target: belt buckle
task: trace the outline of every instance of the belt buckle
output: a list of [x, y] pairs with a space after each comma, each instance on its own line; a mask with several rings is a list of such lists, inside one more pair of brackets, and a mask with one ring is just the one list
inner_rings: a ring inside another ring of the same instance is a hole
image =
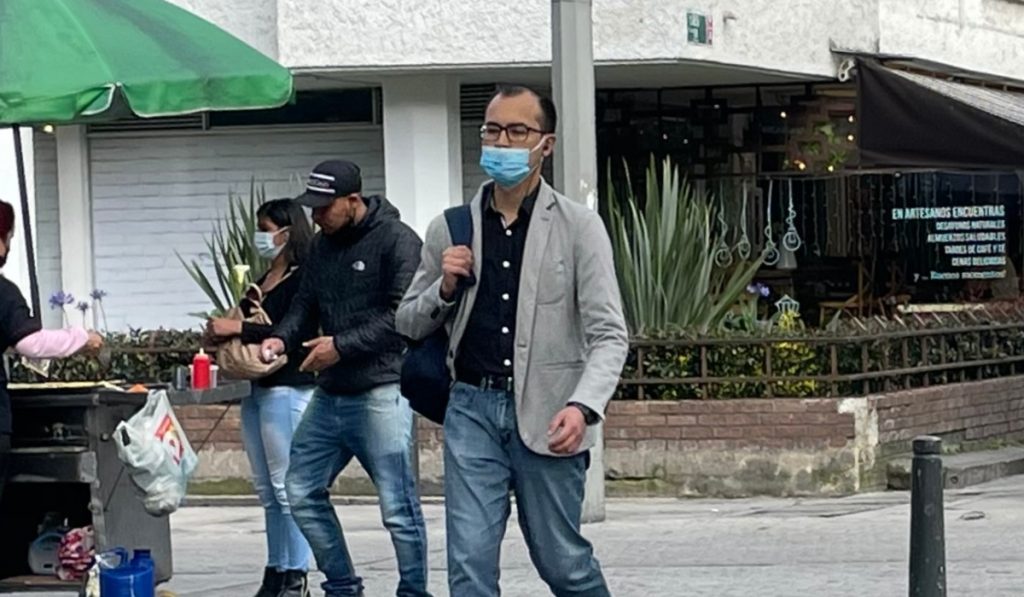
[[494, 376], [488, 376], [486, 379], [487, 390], [498, 390], [506, 392], [512, 392], [513, 382], [512, 377]]

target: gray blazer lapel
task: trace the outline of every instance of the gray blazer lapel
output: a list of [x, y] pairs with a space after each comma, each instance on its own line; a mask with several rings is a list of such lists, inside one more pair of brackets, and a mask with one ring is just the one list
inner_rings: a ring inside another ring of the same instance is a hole
[[516, 335], [517, 351], [515, 367], [515, 384], [517, 392], [524, 387], [526, 376], [528, 348], [531, 341], [535, 318], [537, 297], [539, 287], [540, 267], [547, 249], [552, 226], [552, 210], [555, 204], [555, 196], [551, 187], [543, 179], [536, 206], [530, 222], [522, 264], [517, 311], [517, 326]]

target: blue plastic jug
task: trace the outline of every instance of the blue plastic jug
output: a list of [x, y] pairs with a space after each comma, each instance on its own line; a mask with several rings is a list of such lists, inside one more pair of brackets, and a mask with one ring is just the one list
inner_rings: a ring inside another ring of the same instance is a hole
[[143, 580], [150, 586], [155, 586], [155, 564], [152, 558], [150, 549], [139, 548], [135, 550], [131, 565], [141, 569], [148, 569], [148, 575]]
[[140, 550], [146, 553], [140, 554], [137, 550], [135, 559], [129, 562], [127, 549], [118, 548], [111, 551], [113, 555], [119, 556], [119, 563], [114, 567], [102, 567], [100, 573], [100, 580], [101, 596], [106, 597], [154, 597], [154, 577], [153, 564], [147, 550]]

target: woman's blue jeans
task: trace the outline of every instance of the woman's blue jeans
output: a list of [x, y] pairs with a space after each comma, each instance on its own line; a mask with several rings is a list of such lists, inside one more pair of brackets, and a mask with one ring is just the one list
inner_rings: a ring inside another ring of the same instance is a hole
[[254, 387], [251, 396], [242, 401], [241, 412], [242, 432], [245, 448], [251, 467], [253, 484], [265, 512], [266, 535], [268, 552], [267, 567], [279, 570], [308, 570], [311, 557], [310, 547], [293, 518], [285, 486], [285, 480], [290, 461], [289, 457], [293, 435], [313, 394], [313, 387], [276, 386], [267, 388]]

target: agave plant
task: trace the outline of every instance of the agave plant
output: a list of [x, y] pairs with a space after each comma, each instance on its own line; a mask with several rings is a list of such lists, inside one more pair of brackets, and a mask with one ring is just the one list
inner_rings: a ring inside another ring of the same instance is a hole
[[188, 262], [178, 253], [178, 258], [196, 283], [210, 299], [213, 308], [210, 313], [196, 313], [199, 317], [222, 316], [240, 301], [247, 285], [237, 279], [239, 271], [252, 272], [264, 271], [269, 265], [266, 259], [262, 258], [254, 247], [252, 239], [257, 228], [257, 211], [265, 199], [265, 188], [252, 181], [247, 199], [232, 192], [229, 197], [228, 212], [214, 225], [214, 229], [205, 242], [212, 264], [213, 276], [208, 276], [206, 268], [195, 260]]
[[669, 158], [664, 161], [660, 178], [652, 157], [642, 195], [636, 192], [627, 168], [625, 197], [619, 198], [609, 176], [609, 221], [618, 277], [622, 293], [627, 320], [634, 335], [643, 336], [669, 331], [687, 331], [702, 334], [718, 329], [753, 279], [761, 261], [739, 263], [728, 268], [716, 267], [714, 256], [719, 239], [712, 222], [718, 213], [714, 199], [709, 195], [698, 193], [680, 174]]

